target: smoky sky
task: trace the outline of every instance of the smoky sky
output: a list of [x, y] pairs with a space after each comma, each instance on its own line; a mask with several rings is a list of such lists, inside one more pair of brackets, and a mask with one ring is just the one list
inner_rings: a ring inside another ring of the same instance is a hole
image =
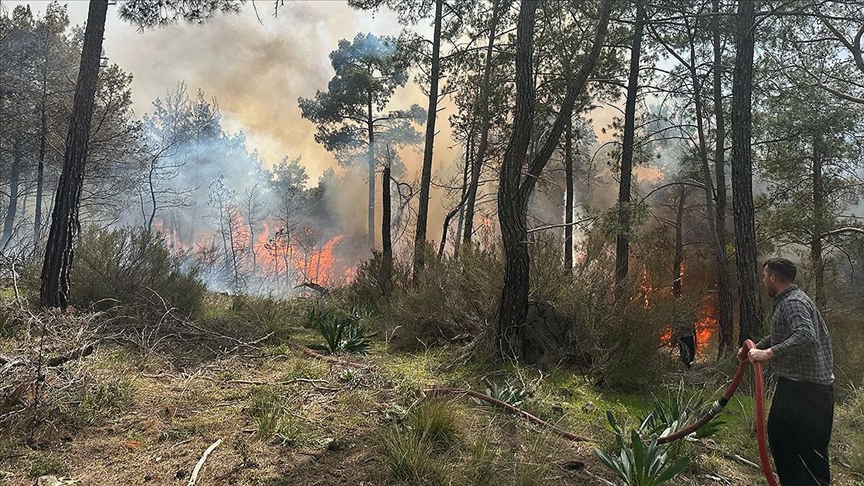
[[[359, 32], [371, 32], [377, 35], [398, 35], [403, 28], [392, 13], [383, 10], [375, 13], [353, 10], [343, 1], [290, 1], [280, 7], [277, 18], [273, 16], [273, 1], [259, 0], [256, 3], [261, 20], [259, 24], [250, 1], [239, 15], [222, 15], [202, 26], [182, 24], [141, 32], [135, 27], [120, 20], [113, 5], [109, 11], [103, 48], [109, 60], [134, 76], [132, 87], [135, 113], [139, 116], [152, 111], [152, 101], [181, 81], [187, 82], [191, 96], [201, 89], [207, 98], [216, 98], [223, 116], [223, 124], [227, 132], [243, 131], [247, 135], [249, 147], [257, 149], [267, 165], [276, 164], [283, 156], [302, 157], [313, 181], [327, 168], [335, 165], [335, 159], [315, 142], [313, 124], [301, 118], [297, 98], [314, 96], [317, 89], [325, 90], [333, 73], [328, 56], [340, 39], [351, 39]], [[421, 91], [413, 83], [393, 96], [393, 105], [425, 104]], [[83, 25], [86, 20], [88, 1], [67, 1], [71, 24]], [[37, 16], [43, 14], [48, 1], [8, 2], [9, 9], [19, 4], [29, 4]], [[445, 115], [439, 122], [447, 123]]]

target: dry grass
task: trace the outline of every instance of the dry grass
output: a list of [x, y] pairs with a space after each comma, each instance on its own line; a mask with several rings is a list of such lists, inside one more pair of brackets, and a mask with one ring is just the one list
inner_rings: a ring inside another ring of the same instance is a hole
[[[388, 354], [383, 343], [376, 342], [369, 356], [356, 358], [372, 365], [361, 370], [314, 360], [282, 342], [263, 342], [250, 346], [238, 346], [233, 336], [168, 337], [154, 351], [121, 339], [105, 339], [113, 327], [98, 314], [35, 316], [15, 314], [14, 330], [0, 338], [0, 354], [33, 363], [41, 346], [45, 356], [57, 356], [92, 340], [99, 341], [93, 354], [47, 371], [36, 414], [28, 396], [0, 415], [0, 484], [31, 485], [37, 475], [58, 473], [88, 485], [143, 484], [184, 484], [203, 451], [218, 438], [224, 440], [205, 463], [199, 484], [301, 485], [386, 484], [521, 485], [537, 484], [592, 485], [611, 477], [594, 458], [591, 448], [604, 445], [611, 438], [602, 413], [611, 408], [617, 415], [637, 417], [650, 398], [596, 391], [570, 371], [504, 367], [473, 363], [460, 367], [449, 367], [460, 350], [447, 346], [417, 354]], [[524, 407], [562, 427], [596, 439], [596, 443], [571, 443], [514, 417], [463, 398], [447, 401], [418, 401], [416, 389], [434, 384], [482, 388], [483, 378], [524, 383], [529, 391]], [[746, 485], [758, 480], [758, 472], [723, 458], [728, 451], [724, 444], [712, 441], [691, 446], [696, 465], [675, 484], [705, 484], [707, 474], [726, 478], [729, 484]], [[7, 397], [16, 385], [34, 378], [32, 366], [16, 366], [0, 376], [0, 397]], [[858, 479], [850, 469], [836, 466], [836, 485], [852, 485]], [[292, 327], [291, 340], [302, 345], [317, 341], [317, 337]], [[856, 409], [840, 409], [838, 424], [846, 424]], [[41, 336], [42, 324], [48, 324], [43, 347]], [[190, 342], [204, 344], [198, 355]], [[858, 437], [839, 434], [839, 442]], [[842, 451], [855, 452], [848, 443]], [[589, 401], [597, 408], [584, 408]]]

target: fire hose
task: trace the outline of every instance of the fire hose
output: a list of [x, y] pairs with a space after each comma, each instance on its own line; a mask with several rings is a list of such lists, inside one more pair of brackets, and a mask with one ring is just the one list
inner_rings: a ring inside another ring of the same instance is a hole
[[[766, 440], [764, 410], [764, 379], [761, 362], [753, 362], [753, 367], [755, 387], [756, 411], [756, 420], [757, 438], [761, 467], [763, 473], [770, 486], [779, 486], [771, 468]], [[694, 432], [709, 422], [721, 412], [737, 389], [743, 376], [748, 360], [739, 358], [739, 364], [733, 378], [722, 397], [714, 402], [713, 406], [706, 414], [693, 424], [675, 433], [659, 438], [658, 443], [662, 444], [674, 441], [684, 437]], [[756, 346], [749, 338], [743, 345], [748, 352]]]
[[[761, 363], [754, 361], [753, 366], [755, 386], [757, 439], [762, 472], [770, 486], [779, 486], [771, 468], [766, 440], [764, 410], [764, 380]], [[709, 422], [721, 413], [737, 389], [747, 367], [748, 359], [739, 359], [739, 364], [731, 381], [722, 397], [715, 402], [709, 411], [693, 424], [677, 432], [658, 438], [658, 444], [668, 443], [688, 436]], [[517, 415], [521, 415], [529, 420], [550, 428], [555, 432], [570, 440], [579, 441], [587, 441], [584, 437], [564, 431], [553, 425], [517, 408], [493, 398], [475, 391], [463, 389], [449, 388], [430, 388], [420, 390], [420, 396], [435, 395], [468, 395], [500, 407]], [[747, 351], [756, 347], [752, 340], [746, 340], [743, 345]]]

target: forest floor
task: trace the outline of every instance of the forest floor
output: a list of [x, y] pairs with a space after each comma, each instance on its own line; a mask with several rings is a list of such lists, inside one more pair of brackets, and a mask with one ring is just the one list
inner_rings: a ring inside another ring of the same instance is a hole
[[[607, 410], [630, 426], [653, 407], [652, 395], [600, 392], [579, 375], [567, 370], [495, 365], [461, 360], [462, 345], [439, 347], [415, 353], [390, 353], [383, 339], [375, 341], [369, 354], [340, 356], [354, 365], [324, 361], [302, 352], [321, 337], [303, 326], [285, 326], [279, 334], [290, 338], [264, 340], [201, 336], [195, 341], [165, 333], [159, 340], [142, 335], [138, 346], [105, 332], [94, 334], [75, 330], [77, 319], [55, 318], [45, 346], [35, 321], [1, 329], [0, 356], [38, 359], [39, 349], [46, 359], [97, 335], [93, 353], [47, 370], [39, 398], [28, 388], [18, 398], [27, 408], [4, 402], [17, 382], [24, 383], [34, 371], [27, 366], [0, 366], [0, 431], [0, 485], [51, 484], [106, 485], [148, 484], [185, 486], [208, 446], [221, 441], [203, 463], [196, 485], [388, 485], [392, 484], [589, 485], [619, 484], [594, 455], [594, 447], [611, 450], [615, 440], [606, 419]], [[690, 467], [669, 484], [686, 485], [762, 485], [759, 469], [746, 462], [759, 462], [753, 428], [753, 401], [740, 393], [723, 414], [724, 424], [715, 437], [680, 443], [678, 453], [691, 457]], [[461, 395], [446, 400], [418, 397], [418, 390], [438, 385], [482, 390], [490, 383], [509, 383], [526, 392], [523, 409], [590, 440], [576, 443], [516, 416]], [[728, 372], [705, 362], [689, 372], [674, 372], [667, 383], [685, 382], [693, 389], [710, 382], [707, 394], [711, 400]], [[834, 485], [864, 484], [842, 456], [847, 436], [835, 434]], [[446, 447], [420, 447], [411, 432], [424, 420], [442, 424]], [[37, 424], [30, 420], [35, 399], [42, 408]]]

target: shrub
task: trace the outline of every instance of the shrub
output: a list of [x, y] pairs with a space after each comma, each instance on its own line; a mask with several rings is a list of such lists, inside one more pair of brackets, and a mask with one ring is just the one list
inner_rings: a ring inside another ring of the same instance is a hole
[[314, 308], [310, 312], [309, 320], [320, 333], [324, 339], [324, 343], [312, 346], [312, 348], [329, 354], [341, 352], [356, 353], [366, 353], [371, 345], [371, 341], [366, 335], [365, 321], [356, 308], [352, 308], [348, 314], [336, 311], [324, 311]]
[[197, 278], [195, 269], [184, 271], [185, 257], [171, 254], [160, 235], [141, 230], [125, 229], [112, 230], [91, 226], [83, 231], [77, 243], [71, 276], [72, 303], [77, 306], [94, 306], [103, 310], [119, 304], [147, 314], [154, 313], [160, 315], [172, 308], [190, 317], [199, 311], [206, 287]]
[[430, 253], [427, 257], [426, 265], [419, 279], [408, 289], [394, 293], [389, 306], [382, 311], [393, 335], [392, 348], [399, 350], [412, 350], [462, 339], [468, 340], [478, 337], [487, 344], [493, 343], [491, 332], [501, 291], [503, 260], [498, 248], [494, 246], [488, 249], [463, 247], [457, 257], [448, 256], [440, 259]]

